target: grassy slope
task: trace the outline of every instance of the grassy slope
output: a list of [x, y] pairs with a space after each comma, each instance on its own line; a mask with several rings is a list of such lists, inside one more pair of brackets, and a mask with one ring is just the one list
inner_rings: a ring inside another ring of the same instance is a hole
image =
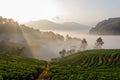
[[[58, 62], [61, 66], [61, 64], [64, 65], [81, 65], [86, 61], [87, 61], [88, 58], [90, 60], [84, 64], [88, 64], [92, 63], [92, 60], [96, 59], [95, 60], [99, 59], [98, 62], [99, 63], [101, 62], [99, 61], [104, 61], [104, 58], [106, 62], [107, 60], [106, 65], [108, 63], [109, 65], [109, 62], [116, 62], [114, 61], [118, 62], [119, 61], [120, 63], [120, 49], [113, 50], [115, 49], [111, 50], [113, 49], [109, 50], [110, 49], [106, 50], [108, 49], [104, 50], [91, 50], [79, 52], [75, 54], [62, 58], [58, 60]], [[92, 64], [95, 65], [95, 63]]]
[[110, 49], [112, 50], [108, 49], [110, 50], [91, 50], [79, 52], [75, 54], [65, 57], [53, 62], [50, 71], [51, 69], [50, 75], [52, 79], [53, 80], [67, 80], [65, 79], [70, 80], [107, 80], [105, 79], [110, 80], [119, 80], [120, 78], [120, 49]]
[[46, 63], [47, 65], [46, 61], [38, 60], [30, 58], [26, 58], [21, 56], [19, 56], [12, 54], [0, 54], [0, 80], [12, 80], [10, 79], [15, 80], [25, 80], [23, 79], [28, 80], [30, 80], [34, 78], [34, 79], [38, 77], [38, 75], [42, 72], [45, 67]]

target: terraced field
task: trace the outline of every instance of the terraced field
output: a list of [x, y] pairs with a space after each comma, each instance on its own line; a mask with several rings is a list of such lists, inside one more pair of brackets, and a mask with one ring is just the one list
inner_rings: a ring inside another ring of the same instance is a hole
[[79, 52], [74, 54], [57, 60], [52, 62], [51, 65], [49, 74], [51, 78], [51, 80], [120, 80], [120, 49], [106, 49], [102, 50], [91, 50]]
[[47, 63], [46, 61], [39, 60], [28, 58], [23, 57], [13, 54], [0, 54], [0, 80], [34, 80], [38, 78], [39, 74], [41, 74]]

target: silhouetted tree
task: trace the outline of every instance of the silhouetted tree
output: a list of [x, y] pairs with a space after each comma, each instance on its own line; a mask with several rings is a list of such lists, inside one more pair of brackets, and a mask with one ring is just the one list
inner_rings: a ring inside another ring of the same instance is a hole
[[63, 50], [58, 53], [61, 55], [61, 57], [65, 57], [66, 51], [64, 48]]
[[66, 52], [67, 55], [71, 55], [71, 54], [75, 53], [75, 49], [71, 49]]
[[94, 48], [99, 49], [101, 49], [103, 44], [104, 44], [104, 43], [101, 37], [100, 37], [96, 40]]
[[84, 49], [82, 50], [86, 49], [87, 45], [88, 45], [86, 39], [84, 37], [82, 41], [81, 39], [81, 44], [80, 49]]

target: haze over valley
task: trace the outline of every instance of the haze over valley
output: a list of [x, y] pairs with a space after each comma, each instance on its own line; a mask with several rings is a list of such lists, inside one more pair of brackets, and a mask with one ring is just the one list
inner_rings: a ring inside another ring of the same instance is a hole
[[[97, 38], [102, 37], [103, 41], [104, 41], [104, 45], [101, 47], [104, 49], [119, 49], [120, 47], [120, 45], [116, 45], [118, 44], [120, 39], [119, 35], [92, 35], [88, 33], [90, 29], [89, 29], [90, 27], [82, 25], [73, 22], [69, 23], [71, 22], [60, 24], [55, 23], [48, 21], [46, 22], [45, 20], [39, 21], [38, 20], [39, 25], [35, 23], [37, 22], [32, 22], [37, 25], [39, 26], [35, 26], [35, 28], [32, 24], [32, 27], [27, 26], [23, 25], [21, 25], [17, 22], [11, 19], [3, 18], [1, 16], [1, 35], [0, 40], [2, 41], [7, 39], [8, 41], [18, 43], [24, 47], [24, 49], [21, 55], [23, 55], [29, 57], [33, 57], [37, 59], [49, 60], [53, 58], [60, 57], [59, 52], [64, 49], [68, 51], [72, 49], [73, 49], [76, 51], [74, 52], [81, 51], [80, 45], [81, 47], [81, 41], [84, 37], [87, 41], [87, 46], [85, 50], [94, 49], [95, 43], [97, 39]], [[41, 29], [38, 28], [40, 27]], [[43, 29], [42, 27], [43, 25]], [[45, 24], [46, 23], [48, 24]], [[69, 26], [70, 25], [72, 26]], [[78, 26], [75, 26], [76, 25]], [[44, 27], [45, 26], [47, 27]]]
[[120, 7], [120, 0], [0, 0], [1, 4], [0, 5], [0, 59], [0, 80], [120, 80], [120, 10], [118, 10]]

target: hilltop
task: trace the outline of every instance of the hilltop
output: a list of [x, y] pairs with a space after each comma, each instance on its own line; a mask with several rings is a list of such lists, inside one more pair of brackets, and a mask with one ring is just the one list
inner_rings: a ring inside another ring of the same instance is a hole
[[25, 23], [25, 25], [39, 29], [44, 30], [58, 30], [67, 31], [65, 30], [69, 31], [73, 30], [71, 31], [77, 31], [81, 32], [85, 31], [89, 31], [90, 27], [86, 25], [80, 24], [76, 22], [70, 22], [58, 23], [47, 20], [40, 20], [36, 21], [32, 21]]
[[90, 34], [101, 35], [120, 35], [120, 18], [119, 17], [117, 18], [109, 18], [108, 20], [104, 20], [100, 22], [93, 28], [89, 31]]

